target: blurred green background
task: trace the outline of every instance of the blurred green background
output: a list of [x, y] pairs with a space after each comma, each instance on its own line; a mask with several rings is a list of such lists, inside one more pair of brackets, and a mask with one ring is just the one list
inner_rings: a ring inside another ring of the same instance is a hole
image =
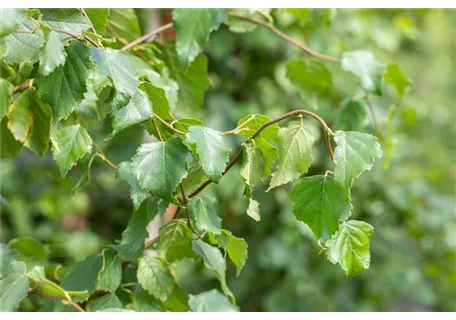
[[[360, 49], [372, 51], [380, 62], [397, 62], [413, 82], [413, 89], [398, 103], [393, 92], [381, 98], [371, 97], [375, 117], [368, 113], [365, 122], [344, 124], [354, 129], [378, 134], [386, 154], [373, 171], [364, 174], [355, 184], [352, 194], [355, 208], [352, 218], [367, 221], [376, 228], [371, 241], [371, 265], [368, 271], [354, 278], [347, 278], [341, 269], [326, 260], [309, 229], [293, 217], [288, 202], [289, 185], [265, 194], [265, 188], [258, 188], [256, 198], [260, 201], [262, 218], [258, 224], [246, 215], [247, 201], [242, 197], [243, 183], [233, 169], [220, 183], [204, 192], [218, 197], [223, 227], [248, 240], [249, 258], [239, 278], [233, 265], [228, 265], [228, 282], [242, 311], [456, 311], [456, 76], [456, 10], [353, 10], [273, 10], [271, 14], [279, 28], [317, 51], [339, 57], [343, 51]], [[6, 242], [17, 236], [32, 236], [50, 245], [51, 261], [70, 263], [81, 260], [117, 239], [125, 227], [132, 211], [128, 184], [116, 179], [115, 172], [98, 159], [92, 168], [90, 184], [78, 184], [85, 171], [89, 157], [63, 181], [49, 151], [43, 159], [24, 149], [15, 159], [2, 154], [1, 167], [1, 241]], [[356, 81], [336, 65], [330, 65], [336, 89], [323, 96], [298, 90], [285, 77], [285, 61], [304, 57], [303, 53], [273, 35], [269, 30], [260, 27], [247, 34], [233, 34], [225, 26], [212, 35], [206, 49], [213, 86], [208, 91], [200, 115], [207, 125], [219, 130], [233, 129], [241, 117], [250, 113], [260, 113], [274, 117], [296, 108], [307, 108], [319, 114], [337, 130], [340, 108], [345, 99], [360, 94]], [[126, 130], [110, 142], [98, 141], [111, 160], [118, 163], [133, 156], [137, 147], [147, 138], [144, 129], [138, 127]], [[218, 286], [218, 282], [198, 264], [185, 260], [174, 265], [180, 285], [195, 293]], [[321, 139], [317, 142], [311, 174], [324, 172], [330, 164]], [[106, 137], [109, 132], [109, 122], [88, 122], [87, 127], [93, 137]], [[144, 30], [149, 16], [148, 10], [136, 10]], [[318, 135], [317, 125], [309, 119], [309, 124]], [[175, 116], [185, 116], [185, 112], [176, 109]]]

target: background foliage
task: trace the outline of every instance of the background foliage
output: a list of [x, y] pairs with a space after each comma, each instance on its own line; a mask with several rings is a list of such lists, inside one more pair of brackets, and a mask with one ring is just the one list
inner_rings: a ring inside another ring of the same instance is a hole
[[[398, 63], [413, 82], [412, 90], [396, 106], [392, 104], [393, 90], [383, 97], [369, 96], [375, 118], [366, 107], [361, 113], [347, 113], [351, 103], [342, 99], [354, 93], [358, 85], [357, 79], [341, 72], [339, 66], [328, 65], [337, 91], [317, 83], [312, 90], [300, 90], [286, 79], [286, 61], [301, 58], [303, 53], [274, 36], [265, 28], [259, 27], [248, 33], [231, 33], [226, 25], [214, 32], [204, 48], [210, 80], [202, 108], [196, 111], [191, 104], [199, 97], [188, 97], [190, 102], [182, 109], [176, 108], [179, 116], [197, 116], [205, 119], [205, 126], [222, 130], [233, 129], [241, 117], [251, 113], [259, 113], [274, 117], [296, 108], [306, 108], [319, 114], [335, 129], [351, 129], [378, 134], [386, 155], [373, 170], [359, 178], [351, 193], [354, 204], [353, 219], [367, 221], [376, 228], [371, 240], [371, 267], [359, 276], [347, 278], [339, 266], [328, 263], [309, 228], [294, 218], [288, 200], [289, 187], [285, 186], [266, 194], [266, 187], [256, 188], [253, 193], [261, 205], [261, 219], [258, 224], [245, 214], [248, 204], [243, 195], [244, 183], [238, 173], [229, 172], [220, 184], [212, 186], [205, 194], [216, 196], [224, 227], [248, 242], [250, 256], [238, 278], [235, 264], [229, 263], [227, 282], [241, 311], [362, 311], [418, 310], [455, 311], [454, 298], [456, 294], [456, 212], [455, 185], [456, 115], [454, 108], [456, 39], [453, 32], [456, 25], [456, 11], [450, 10], [271, 10], [278, 28], [317, 51], [339, 56], [345, 51], [364, 49], [373, 52], [378, 61]], [[120, 238], [133, 210], [128, 184], [116, 178], [116, 173], [98, 158], [93, 162], [89, 184], [87, 178], [88, 155], [63, 180], [50, 152], [41, 157], [23, 148], [16, 157], [8, 154], [14, 141], [6, 140], [2, 120], [1, 199], [1, 239], [5, 244], [18, 237], [32, 237], [46, 244], [27, 264], [33, 265], [45, 260], [66, 266], [62, 269], [45, 270], [59, 280], [66, 270]], [[182, 287], [194, 294], [220, 287], [217, 279], [199, 263], [186, 259], [173, 264], [174, 275]], [[149, 138], [139, 126], [120, 131], [113, 140], [98, 141], [113, 163], [120, 163], [134, 156], [139, 145]], [[146, 9], [121, 12], [111, 10], [112, 27], [129, 42], [144, 34], [149, 17]], [[87, 106], [78, 113], [92, 136], [106, 137], [112, 132], [110, 123], [89, 119], [94, 110]], [[32, 297], [21, 302], [20, 310], [74, 310], [57, 302], [39, 303]], [[321, 142], [315, 152], [310, 174], [322, 173], [330, 162]], [[104, 306], [118, 307], [127, 300], [127, 292], [119, 288], [115, 293], [104, 296]], [[15, 71], [26, 79], [31, 69], [30, 63], [21, 62]], [[123, 19], [127, 19], [129, 31], [117, 27]], [[149, 298], [144, 292], [137, 292], [137, 301]], [[76, 291], [83, 289], [61, 283], [65, 289]], [[149, 302], [150, 311], [160, 309]], [[240, 23], [229, 28], [246, 28]], [[143, 259], [140, 263], [160, 263]], [[110, 253], [104, 251], [103, 257], [108, 260]], [[98, 310], [94, 302], [89, 309]], [[198, 306], [198, 300], [188, 303]], [[154, 55], [153, 47], [147, 54]], [[96, 259], [90, 263], [102, 263]]]

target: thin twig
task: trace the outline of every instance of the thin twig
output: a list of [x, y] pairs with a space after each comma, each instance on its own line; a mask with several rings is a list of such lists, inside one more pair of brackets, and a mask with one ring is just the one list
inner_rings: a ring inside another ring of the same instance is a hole
[[19, 85], [13, 88], [13, 93], [18, 93], [26, 90], [27, 89], [31, 88], [33, 85], [33, 79], [28, 79]]
[[340, 63], [340, 59], [319, 53], [315, 51], [307, 46], [298, 42], [283, 32], [278, 29], [270, 23], [257, 19], [244, 16], [234, 13], [228, 13], [229, 16], [235, 18], [251, 22], [252, 23], [263, 26], [268, 28], [280, 37], [290, 43], [314, 57], [319, 59], [324, 60], [335, 63]]
[[159, 140], [163, 142], [164, 141], [160, 131], [159, 128], [158, 128], [154, 118], [152, 118], [152, 123], [157, 133]]
[[[91, 29], [94, 34], [94, 35], [98, 36], [98, 33], [96, 31], [92, 22], [88, 16], [84, 8], [80, 8], [80, 10], [82, 13], [91, 24]], [[100, 39], [98, 38], [97, 37], [97, 42], [99, 46], [99, 47], [103, 47], [103, 46]]]
[[155, 119], [156, 118], [168, 128], [175, 133], [179, 134], [180, 135], [186, 135], [186, 133], [177, 129], [176, 129], [170, 124], [156, 114], [154, 114]]
[[120, 41], [123, 45], [127, 45], [128, 43], [128, 41], [121, 37], [114, 29], [111, 25], [111, 24], [108, 23], [107, 25], [107, 29], [113, 34], [116, 39]]
[[[49, 27], [50, 30], [57, 32], [63, 33], [74, 38], [78, 40], [84, 39], [91, 43], [93, 46], [98, 47], [100, 46], [93, 40], [89, 37], [85, 35], [79, 35], [69, 31], [63, 29], [57, 28]], [[14, 33], [34, 33], [35, 28], [34, 30], [15, 30]]]
[[113, 168], [113, 169], [118, 170], [118, 166], [117, 166], [110, 161], [107, 157], [104, 152], [96, 142], [92, 138], [92, 141], [94, 145], [97, 150], [97, 151], [100, 155], [100, 156], [107, 164]]
[[191, 220], [190, 212], [188, 206], [187, 197], [186, 197], [182, 183], [180, 183], [180, 189], [182, 196], [182, 203], [184, 206], [186, 212], [187, 218], [187, 223], [192, 232], [196, 235], [201, 239], [202, 238], [201, 236], [193, 227]]
[[144, 35], [130, 43], [124, 46], [121, 50], [124, 54], [126, 52], [135, 46], [140, 44], [148, 40], [156, 35], [173, 27], [173, 22], [163, 25], [158, 28], [153, 30], [145, 35]]

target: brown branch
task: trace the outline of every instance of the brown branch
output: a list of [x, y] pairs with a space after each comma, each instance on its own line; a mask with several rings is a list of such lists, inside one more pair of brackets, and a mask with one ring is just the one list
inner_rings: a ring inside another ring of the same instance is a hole
[[243, 20], [259, 25], [269, 28], [270, 30], [283, 39], [312, 56], [319, 59], [324, 60], [335, 63], [340, 63], [340, 59], [335, 57], [328, 56], [317, 52], [305, 45], [298, 42], [286, 34], [275, 27], [275, 26], [268, 22], [263, 21], [258, 19], [247, 17], [234, 13], [228, 13], [229, 16], [235, 18]]
[[[327, 146], [328, 152], [333, 162], [334, 162], [334, 153], [331, 146], [330, 135], [333, 135], [333, 132], [322, 118], [316, 114], [310, 111], [303, 109], [299, 109], [287, 113], [275, 119], [269, 121], [265, 123], [250, 136], [244, 143], [248, 143], [257, 137], [263, 131], [268, 127], [274, 124], [284, 120], [291, 117], [299, 115], [307, 115], [314, 118], [320, 123], [324, 130], [325, 137], [325, 141]], [[229, 163], [226, 168], [222, 175], [223, 176], [232, 168], [242, 154], [242, 149], [240, 148]], [[214, 181], [209, 179], [204, 182], [196, 189], [193, 192], [189, 194], [188, 198], [192, 198], [198, 194]], [[227, 132], [233, 133], [236, 132], [236, 128]]]
[[13, 88], [13, 93], [18, 93], [26, 90], [27, 89], [31, 88], [33, 85], [33, 79], [28, 79], [19, 85]]
[[[99, 47], [99, 45], [93, 40], [89, 37], [85, 35], [79, 35], [69, 31], [63, 29], [57, 28], [49, 27], [50, 30], [57, 32], [63, 33], [76, 39], [79, 40], [83, 39], [86, 40], [96, 47]], [[31, 30], [15, 30], [14, 33], [34, 33], [35, 31], [35, 29]]]
[[128, 44], [128, 41], [127, 41], [118, 34], [114, 29], [111, 24], [108, 23], [107, 25], [107, 29], [111, 32], [116, 39], [117, 39], [124, 45]]
[[96, 142], [92, 138], [92, 141], [94, 145], [97, 150], [97, 151], [100, 155], [100, 156], [107, 164], [113, 168], [113, 169], [118, 170], [118, 166], [117, 166], [110, 161], [107, 157], [104, 152]]
[[[88, 16], [84, 8], [80, 8], [80, 10], [85, 17], [91, 24], [91, 29], [94, 35], [98, 36], [98, 33], [96, 31], [92, 22]], [[96, 39], [99, 47], [103, 47], [103, 46], [100, 39], [98, 38]]]
[[186, 135], [186, 133], [177, 129], [176, 129], [170, 124], [160, 117], [158, 115], [154, 114], [155, 119], [156, 118], [168, 128], [175, 133], [179, 134], [180, 135]]
[[65, 298], [59, 297], [42, 292], [34, 290], [30, 290], [29, 293], [31, 294], [35, 294], [49, 300], [55, 301], [59, 301], [63, 302], [64, 301], [71, 305], [72, 306], [77, 310], [80, 312], [85, 312], [85, 310], [80, 306], [76, 303], [70, 300], [66, 300]]
[[160, 131], [156, 124], [155, 119], [152, 119], [152, 123], [154, 127], [155, 131], [156, 130], [159, 140], [163, 142], [164, 141]]
[[124, 54], [125, 53], [129, 50], [135, 46], [140, 44], [148, 40], [156, 35], [173, 27], [173, 22], [163, 25], [158, 28], [153, 30], [145, 35], [144, 35], [130, 43], [124, 46], [121, 50]]
[[199, 234], [193, 227], [191, 220], [190, 212], [188, 206], [187, 197], [186, 197], [182, 183], [180, 183], [180, 188], [182, 196], [182, 203], [184, 206], [186, 212], [187, 218], [187, 223], [192, 232], [196, 235], [201, 239], [202, 238]]

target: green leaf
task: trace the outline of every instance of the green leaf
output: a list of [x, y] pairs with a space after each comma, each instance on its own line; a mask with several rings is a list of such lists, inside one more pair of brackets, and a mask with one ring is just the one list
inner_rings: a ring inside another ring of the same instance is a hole
[[356, 51], [346, 52], [342, 55], [341, 68], [346, 71], [353, 73], [360, 79], [362, 88], [367, 91], [372, 92], [380, 96], [382, 92], [382, 76], [386, 67], [385, 64], [377, 62], [374, 56], [371, 52], [359, 50]]
[[129, 42], [133, 41], [141, 36], [141, 31], [137, 17], [134, 9], [130, 8], [126, 8], [112, 9], [111, 7], [110, 12], [109, 21], [109, 25], [113, 28], [116, 34], [123, 39]]
[[56, 134], [56, 138], [53, 142], [53, 148], [54, 158], [58, 165], [60, 170], [61, 176], [65, 177], [68, 172], [78, 161], [82, 157], [92, 149], [92, 139], [84, 128], [79, 124], [59, 129]]
[[1, 158], [8, 158], [6, 157], [14, 158], [21, 149], [22, 148], [22, 144], [16, 140], [7, 127], [7, 121], [0, 121], [0, 142]]
[[177, 286], [175, 286], [171, 294], [168, 298], [164, 303], [164, 305], [167, 311], [178, 312], [187, 312], [188, 310], [188, 302], [189, 296], [187, 290], [181, 288]]
[[58, 67], [64, 65], [66, 57], [65, 50], [64, 46], [57, 32], [51, 30], [45, 33], [46, 41], [44, 47], [39, 59], [40, 59], [39, 71], [43, 76], [47, 76], [52, 72]]
[[107, 139], [112, 139], [115, 135], [127, 128], [140, 123], [144, 122], [153, 118], [153, 110], [147, 94], [142, 90], [138, 89], [125, 106], [117, 110], [113, 111], [114, 112], [112, 125], [114, 130]]
[[106, 31], [106, 26], [108, 22], [109, 13], [109, 9], [101, 8], [86, 8], [84, 9], [92, 24], [92, 25], [97, 33], [102, 34]]
[[195, 60], [196, 56], [202, 52], [205, 44], [209, 39], [211, 32], [217, 30], [222, 23], [226, 21], [227, 18], [226, 9], [182, 9], [174, 9], [172, 13], [173, 17], [174, 25], [177, 31], [176, 49], [179, 56], [179, 60], [186, 69], [189, 64]]
[[[76, 264], [66, 276], [61, 283], [62, 288], [68, 291], [87, 291], [90, 295], [96, 288], [98, 277], [103, 265], [103, 260], [101, 254], [94, 254], [89, 256], [84, 260]], [[85, 300], [83, 297], [75, 297], [74, 301], [79, 302]]]
[[241, 170], [241, 174], [246, 184], [252, 188], [262, 182], [265, 178], [264, 173], [264, 158], [260, 152], [259, 148], [253, 143], [247, 143], [243, 145], [243, 150], [244, 154], [243, 161], [243, 167]]
[[200, 163], [204, 171], [214, 182], [218, 182], [221, 178], [224, 171], [229, 160], [229, 154], [231, 150], [229, 143], [224, 135], [220, 132], [207, 127], [197, 126], [191, 126], [187, 135], [186, 136], [186, 140], [187, 144], [195, 144]]
[[398, 96], [401, 98], [408, 92], [412, 85], [411, 81], [403, 71], [397, 64], [389, 64], [386, 69], [386, 72], [382, 75], [385, 82], [393, 86]]
[[195, 312], [238, 312], [239, 310], [236, 306], [232, 305], [227, 296], [224, 295], [217, 290], [213, 288], [212, 290], [201, 293], [197, 295], [189, 295], [189, 305], [190, 311]]
[[147, 236], [148, 235], [147, 226], [151, 220], [157, 213], [157, 200], [152, 198], [142, 204], [139, 209], [135, 210], [129, 221], [127, 228], [123, 232], [120, 244], [111, 246], [123, 260], [134, 261], [140, 257], [143, 253], [145, 244], [144, 243]]
[[149, 99], [152, 104], [154, 113], [164, 120], [174, 120], [174, 118], [170, 112], [170, 107], [166, 93], [163, 89], [155, 86], [147, 82], [144, 82], [140, 84], [139, 88], [146, 92]]
[[157, 247], [157, 251], [169, 262], [182, 259], [186, 257], [196, 257], [192, 249], [191, 240], [192, 242], [192, 234], [191, 230], [187, 226], [187, 222], [183, 219], [175, 219], [170, 221], [159, 229], [159, 241]]
[[42, 103], [36, 98], [31, 88], [20, 94], [12, 104], [11, 104], [8, 115], [9, 120], [8, 125], [9, 128], [16, 140], [22, 142], [25, 146], [39, 155], [43, 155], [47, 149], [49, 144], [52, 115], [52, 112], [49, 106]]
[[347, 275], [350, 276], [360, 274], [369, 268], [370, 261], [369, 244], [369, 240], [373, 232], [373, 227], [364, 221], [349, 220], [344, 222], [340, 226], [340, 230], [335, 234], [326, 243], [327, 249], [326, 253], [329, 260], [334, 264], [339, 263]]
[[142, 288], [155, 297], [161, 301], [165, 301], [172, 291], [174, 284], [174, 279], [169, 270], [168, 266], [164, 260], [156, 257], [145, 257], [140, 259], [137, 274], [138, 281]]
[[30, 20], [26, 20], [19, 23], [17, 29], [25, 32], [13, 33], [7, 35], [2, 39], [5, 49], [1, 51], [6, 61], [10, 63], [20, 63], [26, 61], [28, 61], [33, 64], [37, 61], [42, 48], [45, 43], [45, 38], [42, 30], [38, 29], [32, 33], [31, 31], [36, 29], [37, 25], [36, 23]]
[[[264, 157], [265, 162], [264, 169], [264, 175], [268, 176], [272, 174], [271, 173], [272, 166], [275, 160], [279, 158], [279, 155], [276, 147], [273, 146], [273, 144], [276, 139], [277, 134], [279, 130], [279, 126], [276, 124], [274, 124], [269, 126], [265, 129], [254, 139], [255, 145], [259, 148], [262, 153]], [[248, 115], [239, 120], [236, 132], [244, 136], [248, 139], [264, 124], [271, 120], [269, 117], [262, 115], [256, 114]]]
[[188, 204], [192, 220], [194, 224], [198, 230], [211, 232], [217, 234], [221, 233], [221, 223], [222, 219], [217, 215], [217, 201], [214, 197], [202, 196], [191, 199]]
[[295, 84], [300, 88], [306, 90], [313, 91], [317, 91], [321, 93], [327, 92], [332, 86], [332, 75], [323, 62], [316, 60], [292, 60], [287, 63], [287, 77]]
[[[259, 25], [241, 19], [229, 16], [225, 23], [229, 26], [229, 31], [236, 33], [244, 33], [252, 31], [256, 29]], [[264, 15], [261, 14], [260, 11], [265, 14], [269, 14], [270, 9], [238, 9], [232, 8], [229, 13], [235, 13], [235, 14], [243, 16], [247, 18], [263, 18], [264, 20]]]
[[223, 292], [230, 297], [233, 302], [235, 299], [232, 293], [228, 287], [226, 283], [226, 262], [222, 254], [219, 249], [206, 243], [199, 239], [196, 240], [193, 240], [193, 249], [198, 255], [202, 257], [205, 267], [209, 269], [214, 272], [218, 280], [220, 281]]
[[131, 188], [130, 193], [130, 198], [132, 199], [135, 209], [138, 209], [144, 200], [149, 199], [150, 195], [147, 191], [143, 190], [139, 185], [138, 180], [132, 172], [131, 167], [131, 162], [126, 162], [126, 161], [119, 164], [119, 168], [117, 173], [119, 178], [125, 180], [129, 184]]
[[[53, 28], [62, 29], [71, 32], [75, 34], [80, 35], [89, 29], [91, 24], [90, 21], [77, 9], [61, 8], [59, 9], [41, 9], [40, 11], [42, 14], [42, 22], [46, 25]], [[60, 39], [68, 39], [73, 37], [63, 33], [59, 33]]]
[[4, 243], [0, 243], [0, 279], [4, 278], [9, 272], [9, 267], [11, 262], [15, 260], [18, 260], [19, 256], [19, 254], [16, 250], [12, 249], [5, 244]]
[[277, 169], [272, 175], [272, 178], [267, 192], [271, 189], [299, 178], [301, 174], [303, 174], [307, 172], [312, 162], [312, 149], [315, 139], [312, 133], [308, 128], [304, 126], [302, 122], [298, 121], [297, 122], [293, 122], [286, 128], [281, 128], [278, 135], [280, 142], [280, 158]]
[[139, 286], [137, 286], [134, 293], [133, 298], [133, 302], [132, 307], [134, 311], [141, 312], [164, 312], [165, 310], [161, 301], [157, 299], [153, 296], [149, 294]]
[[365, 102], [361, 100], [356, 100], [348, 99], [343, 102], [338, 113], [335, 121], [331, 128], [341, 130], [358, 130], [364, 128], [369, 122], [368, 118], [367, 107]]
[[11, 8], [9, 9], [1, 8], [0, 11], [1, 20], [0, 21], [0, 38], [16, 30], [19, 25], [27, 19], [26, 10], [22, 8], [16, 9]]
[[24, 299], [27, 295], [29, 287], [29, 282], [26, 275], [26, 268], [25, 263], [18, 261], [12, 261], [9, 266], [9, 271], [7, 275], [0, 279], [0, 312], [8, 312], [15, 311], [19, 305], [20, 301]]
[[55, 120], [66, 119], [84, 98], [87, 87], [86, 83], [93, 64], [90, 58], [90, 51], [81, 41], [74, 41], [67, 47], [66, 51], [67, 57], [64, 65], [58, 67], [51, 73], [45, 77], [37, 78], [35, 81], [38, 96], [46, 103], [50, 105], [54, 112]]
[[208, 64], [207, 58], [200, 54], [185, 71], [180, 65], [175, 52], [174, 45], [171, 43], [166, 46], [164, 51], [165, 55], [164, 60], [169, 70], [170, 76], [172, 78], [177, 82], [179, 88], [178, 93], [178, 103], [180, 108], [186, 108], [189, 110], [198, 110], [203, 103], [205, 91], [211, 84], [207, 74]]
[[98, 279], [97, 289], [100, 290], [111, 292], [115, 291], [121, 284], [121, 280], [122, 268], [120, 259], [114, 254], [112, 250], [108, 249], [104, 249], [102, 252], [103, 262], [102, 267], [99, 274]]
[[121, 302], [114, 292], [113, 292], [109, 294], [108, 294], [96, 299], [97, 300], [92, 300], [88, 305], [88, 311], [92, 312], [105, 310], [106, 309], [119, 309], [123, 308], [123, 306]]
[[32, 266], [40, 264], [46, 264], [48, 257], [49, 252], [49, 248], [37, 240], [33, 238], [29, 237], [22, 237], [14, 239], [9, 242], [9, 247], [16, 250], [20, 255], [20, 259], [26, 263], [29, 268]]
[[6, 114], [7, 114], [9, 109], [14, 86], [8, 81], [2, 78], [0, 78], [0, 119], [1, 121]]
[[173, 194], [177, 186], [187, 175], [187, 168], [192, 160], [191, 153], [183, 143], [181, 138], [176, 136], [164, 142], [158, 142], [145, 144], [141, 145], [136, 154], [132, 159], [132, 170], [136, 177], [141, 188], [149, 191], [151, 194], [176, 204], [178, 203]]
[[105, 75], [111, 78], [117, 92], [116, 96], [113, 103], [115, 107], [119, 108], [125, 106], [136, 92], [139, 82], [136, 74], [130, 64], [128, 57], [120, 51], [108, 48], [103, 49], [101, 48], [92, 49], [92, 57], [97, 65], [100, 74]]
[[354, 179], [360, 176], [361, 173], [366, 170], [371, 170], [376, 158], [382, 157], [382, 151], [379, 143], [375, 137], [369, 134], [351, 131], [347, 132], [341, 131], [337, 131], [334, 139], [336, 142], [337, 146], [335, 150], [335, 158], [336, 164], [334, 172], [335, 179], [343, 186], [348, 189], [352, 186]]
[[216, 244], [227, 252], [230, 258], [237, 267], [237, 277], [240, 273], [247, 260], [248, 254], [248, 247], [247, 243], [244, 238], [239, 238], [233, 235], [230, 231], [226, 230], [222, 230], [222, 234], [216, 235], [210, 233], [210, 239], [211, 235]]
[[290, 194], [290, 200], [293, 212], [297, 219], [307, 224], [313, 232], [317, 238], [328, 238], [338, 230], [338, 222], [346, 219], [350, 214], [351, 206], [347, 192], [333, 177], [329, 176], [315, 175], [317, 176], [308, 177], [301, 179], [295, 184]]

